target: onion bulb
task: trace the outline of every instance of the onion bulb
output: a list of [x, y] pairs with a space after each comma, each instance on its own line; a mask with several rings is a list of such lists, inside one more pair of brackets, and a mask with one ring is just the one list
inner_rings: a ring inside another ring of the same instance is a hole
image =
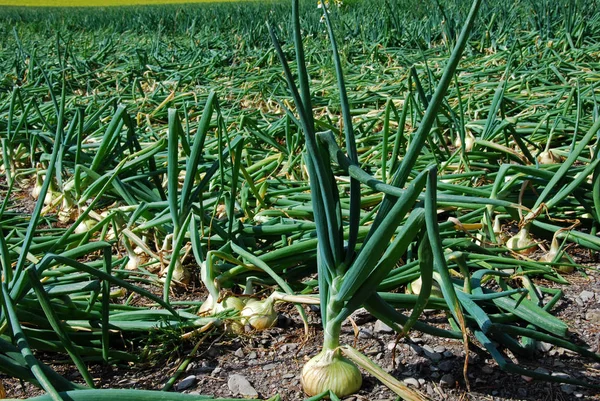
[[255, 299], [251, 299], [247, 301], [246, 305], [241, 312], [241, 314], [245, 322], [251, 325], [255, 330], [264, 330], [272, 327], [276, 324], [278, 315], [274, 307], [274, 298], [269, 297], [262, 301]]
[[493, 226], [493, 231], [495, 235], [497, 244], [501, 245], [507, 242], [507, 236], [503, 230], [501, 224], [500, 219], [498, 216], [494, 219]]
[[[416, 295], [419, 295], [421, 291], [422, 287], [422, 281], [421, 277], [420, 277], [411, 283], [409, 283], [409, 291]], [[434, 297], [443, 298], [443, 295], [441, 289], [439, 285], [436, 281], [433, 281], [430, 295]]]
[[213, 297], [209, 294], [205, 302], [201, 305], [200, 309], [200, 313], [210, 313], [215, 314], [229, 310], [241, 311], [244, 307], [244, 301], [238, 297], [232, 296], [227, 296], [220, 302], [215, 303]]
[[189, 283], [191, 279], [191, 275], [187, 268], [186, 270], [179, 259], [175, 262], [175, 266], [173, 270], [172, 279], [177, 282], [184, 284], [188, 284]]
[[141, 258], [137, 255], [129, 253], [129, 259], [126, 265], [126, 270], [131, 270], [129, 271], [137, 270], [141, 262]]
[[[40, 174], [36, 174], [36, 181], [33, 188], [31, 192], [31, 197], [36, 200], [38, 199], [41, 193], [42, 188], [43, 184], [43, 180]], [[53, 184], [51, 183], [44, 198], [44, 205], [48, 205], [52, 203], [54, 196], [54, 191], [55, 189]]]
[[[469, 131], [467, 131], [465, 135], [465, 151], [470, 152], [473, 148], [475, 144], [476, 139], [474, 135]], [[462, 146], [462, 142], [460, 137], [457, 137], [455, 144], [456, 147], [460, 147]]]
[[341, 355], [339, 350], [323, 350], [304, 365], [301, 376], [301, 380], [303, 388], [306, 394], [313, 396], [329, 390], [336, 394], [339, 398], [355, 393], [361, 388], [362, 382], [362, 377], [358, 368], [349, 360]]
[[[199, 312], [202, 314], [217, 314], [228, 310], [241, 311], [245, 305], [243, 300], [234, 296], [229, 296], [224, 299], [221, 302], [215, 303], [211, 295], [209, 294], [205, 302], [202, 304]], [[244, 326], [237, 320], [231, 319], [226, 322], [225, 326], [227, 331], [239, 334], [244, 331]]]
[[43, 181], [40, 175], [38, 174], [37, 174], [34, 186], [31, 192], [31, 197], [36, 200], [38, 199], [42, 189]]
[[[560, 251], [560, 249], [556, 235], [552, 241], [550, 250], [540, 258], [540, 261], [552, 263], [556, 260], [556, 263], [568, 263], [571, 261], [565, 256], [564, 251], [560, 257], [557, 261], [556, 259]], [[574, 266], [570, 265], [568, 266], [559, 266], [554, 268], [560, 273], [572, 273], [574, 270]]]
[[522, 228], [516, 235], [512, 237], [506, 242], [506, 246], [510, 249], [515, 251], [521, 254], [526, 255], [530, 254], [536, 250], [537, 246], [536, 242], [532, 239], [527, 228]]
[[561, 157], [555, 154], [550, 150], [548, 150], [540, 153], [537, 157], [537, 161], [541, 164], [556, 164], [562, 162]]
[[76, 211], [73, 207], [72, 202], [69, 195], [65, 193], [62, 200], [62, 206], [58, 212], [58, 220], [62, 223], [66, 223], [70, 222], [74, 220], [76, 215]]
[[95, 220], [91, 219], [85, 219], [75, 228], [74, 232], [78, 234], [81, 234], [86, 233], [93, 227], [98, 223]]

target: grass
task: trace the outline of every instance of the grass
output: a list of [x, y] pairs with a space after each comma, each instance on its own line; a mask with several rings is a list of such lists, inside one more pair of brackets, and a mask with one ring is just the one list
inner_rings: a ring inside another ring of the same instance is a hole
[[177, 4], [204, 3], [219, 3], [228, 2], [251, 1], [249, 0], [99, 0], [95, 1], [77, 0], [0, 0], [0, 6], [19, 7], [107, 7], [130, 6], [162, 5]]

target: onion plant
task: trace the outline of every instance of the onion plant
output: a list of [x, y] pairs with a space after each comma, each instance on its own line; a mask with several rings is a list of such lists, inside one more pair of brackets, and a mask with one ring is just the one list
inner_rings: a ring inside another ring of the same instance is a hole
[[[340, 332], [342, 324], [351, 313], [374, 297], [377, 287], [427, 224], [430, 228], [421, 233], [419, 262], [423, 285], [410, 321], [405, 327], [406, 332], [423, 310], [431, 291], [435, 249], [438, 253], [441, 248], [431, 246], [431, 241], [438, 243], [439, 237], [436, 231], [435, 192], [436, 170], [431, 168], [422, 171], [411, 182], [401, 196], [389, 200], [381, 206], [372, 228], [359, 249], [355, 250], [360, 214], [360, 184], [358, 178], [351, 174], [349, 229], [350, 236], [346, 244], [343, 237], [344, 226], [339, 205], [339, 196], [331, 166], [331, 156], [323, 138], [327, 133], [316, 133], [300, 26], [298, 0], [292, 1], [292, 17], [299, 86], [295, 82], [274, 30], [270, 27], [271, 36], [282, 65], [294, 101], [305, 140], [306, 151], [305, 160], [310, 179], [312, 201], [318, 238], [317, 253], [321, 315], [324, 335], [322, 351], [306, 363], [302, 371], [303, 390], [309, 395], [316, 395], [328, 390], [341, 397], [357, 392], [361, 386], [361, 374], [354, 364], [342, 355], [340, 347]], [[454, 52], [421, 125], [420, 130], [393, 178], [393, 186], [404, 186], [431, 126], [466, 43], [480, 3], [475, 1]], [[323, 7], [333, 53], [344, 122], [344, 131], [349, 163], [357, 164], [356, 147], [348, 100], [338, 51], [327, 8]], [[426, 209], [414, 206], [418, 196], [427, 185]], [[456, 295], [452, 286], [444, 285], [444, 291], [449, 303], [455, 305]], [[452, 311], [464, 330], [464, 318], [457, 304]], [[418, 399], [418, 395], [403, 387], [399, 394], [412, 399]], [[448, 276], [447, 270], [438, 265], [438, 270]], [[408, 213], [410, 218], [399, 228]], [[436, 254], [435, 259], [439, 260], [444, 255]]]

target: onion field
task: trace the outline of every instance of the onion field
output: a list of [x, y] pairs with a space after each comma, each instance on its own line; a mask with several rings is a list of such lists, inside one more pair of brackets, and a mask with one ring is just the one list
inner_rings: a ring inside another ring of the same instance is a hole
[[[174, 333], [193, 349], [162, 387], [171, 390], [205, 338], [248, 336], [278, 325], [278, 309], [292, 305], [306, 335], [323, 349], [298, 368], [304, 397], [334, 400], [360, 392], [364, 375], [375, 377], [403, 400], [432, 399], [381, 368], [359, 349], [339, 340], [342, 326], [361, 307], [396, 331], [399, 341], [418, 332], [461, 343], [467, 356], [475, 346], [504, 371], [539, 380], [581, 386], [592, 394], [600, 389], [598, 378], [557, 375], [519, 364], [518, 358], [533, 360], [539, 342], [564, 349], [590, 363], [600, 362], [598, 345], [576, 341], [576, 329], [554, 315], [569, 281], [598, 268], [600, 243], [600, 5], [597, 0], [533, 0], [504, 3], [478, 0], [415, 0], [329, 1], [286, 1], [91, 8], [0, 8], [0, 399], [3, 380], [20, 379], [40, 388], [39, 400], [101, 400], [118, 397], [129, 400], [190, 400], [204, 397], [165, 391], [100, 389], [89, 367], [142, 363], [156, 356], [146, 340], [157, 333]], [[78, 380], [68, 380], [43, 358], [57, 355], [79, 371]], [[445, 322], [428, 321], [424, 310], [439, 310]], [[469, 389], [467, 357], [459, 386]], [[202, 298], [186, 296], [192, 288], [201, 288]]]

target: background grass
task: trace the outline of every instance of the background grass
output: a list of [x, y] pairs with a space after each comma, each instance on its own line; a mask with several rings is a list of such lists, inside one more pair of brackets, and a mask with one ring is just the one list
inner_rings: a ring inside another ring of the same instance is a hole
[[31, 7], [104, 7], [127, 6], [158, 5], [178, 4], [193, 3], [212, 3], [250, 1], [252, 0], [2, 0], [0, 2], [0, 6]]

